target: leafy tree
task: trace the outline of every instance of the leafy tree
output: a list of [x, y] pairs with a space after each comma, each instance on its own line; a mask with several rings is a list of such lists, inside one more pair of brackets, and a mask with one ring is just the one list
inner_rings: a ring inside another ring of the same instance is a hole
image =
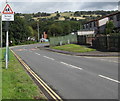
[[114, 26], [113, 21], [108, 21], [106, 25], [106, 34], [108, 34], [112, 33], [112, 32], [114, 28]]
[[48, 34], [49, 34], [53, 36], [60, 36], [61, 34], [62, 32], [63, 34], [63, 30], [61, 26], [57, 24], [53, 24], [49, 27]]
[[33, 32], [32, 33], [32, 28], [31, 28], [25, 23], [25, 19], [15, 16], [15, 21], [14, 22], [10, 22], [10, 23], [9, 27], [10, 26], [9, 30], [9, 34], [10, 38], [9, 36], [10, 39], [8, 40], [13, 41], [13, 44], [19, 44], [28, 40], [26, 39], [30, 36], [32, 36]]

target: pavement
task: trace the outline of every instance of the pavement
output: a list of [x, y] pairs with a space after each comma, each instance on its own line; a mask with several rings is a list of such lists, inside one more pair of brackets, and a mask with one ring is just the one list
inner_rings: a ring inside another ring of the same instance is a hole
[[[51, 51], [60, 53], [73, 55], [80, 56], [88, 56], [101, 57], [111, 57], [116, 56], [116, 57], [120, 56], [119, 52], [108, 52], [94, 51], [89, 52], [79, 53], [71, 52], [59, 50], [49, 48], [45, 48], [44, 46], [44, 49]], [[39, 48], [40, 48], [40, 47], [39, 46]]]

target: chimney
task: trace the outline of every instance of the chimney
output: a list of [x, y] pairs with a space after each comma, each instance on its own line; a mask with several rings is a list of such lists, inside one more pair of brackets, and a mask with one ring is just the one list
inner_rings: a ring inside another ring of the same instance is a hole
[[45, 39], [47, 39], [47, 35], [45, 31], [43, 34], [45, 35], [43, 35]]

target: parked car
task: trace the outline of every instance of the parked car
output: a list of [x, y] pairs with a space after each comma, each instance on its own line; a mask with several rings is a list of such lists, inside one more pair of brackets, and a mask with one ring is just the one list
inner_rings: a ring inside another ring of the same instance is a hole
[[40, 42], [49, 42], [49, 40], [44, 38], [42, 38], [41, 37]]

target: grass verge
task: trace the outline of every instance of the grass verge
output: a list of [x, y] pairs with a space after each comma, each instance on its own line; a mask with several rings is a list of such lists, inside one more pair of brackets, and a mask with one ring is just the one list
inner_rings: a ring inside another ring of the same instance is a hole
[[2, 49], [0, 47], [0, 101], [2, 100]]
[[[5, 69], [5, 62], [3, 58], [2, 63], [2, 99], [27, 99], [25, 100], [30, 99], [42, 99], [39, 101], [43, 101], [47, 99], [46, 98], [42, 92], [40, 91], [38, 87], [26, 72], [23, 67], [16, 58], [13, 54], [14, 53], [10, 52], [10, 57], [9, 55], [10, 59], [9, 62], [8, 69]], [[4, 54], [5, 50], [3, 50], [3, 54]], [[4, 57], [3, 55], [1, 56]]]
[[69, 45], [65, 45], [52, 47], [50, 48], [60, 50], [66, 51], [73, 52], [83, 53], [84, 52], [96, 51], [96, 50], [91, 48], [87, 48], [87, 47], [74, 44], [67, 44]]

